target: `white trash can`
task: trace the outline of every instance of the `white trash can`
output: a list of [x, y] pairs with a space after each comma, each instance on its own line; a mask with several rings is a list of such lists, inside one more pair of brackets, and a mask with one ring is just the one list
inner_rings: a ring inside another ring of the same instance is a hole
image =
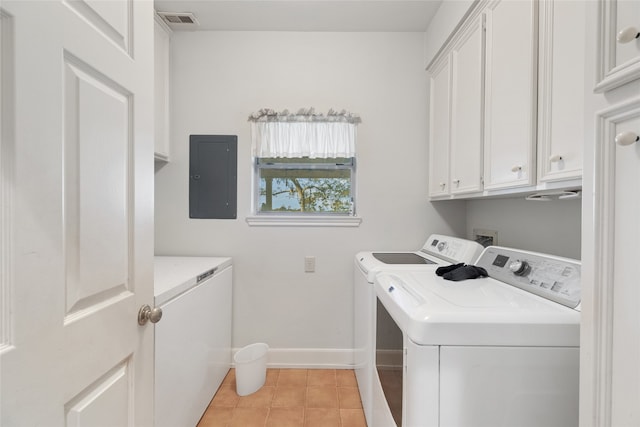
[[255, 343], [244, 347], [236, 352], [234, 356], [234, 360], [236, 372], [236, 390], [238, 395], [245, 396], [253, 393], [260, 389], [264, 384], [266, 379], [266, 369], [268, 345], [264, 343]]

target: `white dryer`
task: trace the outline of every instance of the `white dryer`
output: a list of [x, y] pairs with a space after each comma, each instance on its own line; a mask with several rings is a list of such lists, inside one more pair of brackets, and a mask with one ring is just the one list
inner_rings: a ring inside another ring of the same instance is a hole
[[[446, 280], [430, 272], [383, 272], [376, 276], [375, 287], [378, 298], [401, 332], [405, 357], [403, 365], [401, 420], [396, 425], [406, 427], [569, 427], [578, 425], [580, 290], [580, 261], [500, 247], [487, 247], [475, 264], [487, 270], [490, 277], [455, 282]], [[387, 399], [393, 401], [390, 390], [384, 389]]]
[[[379, 426], [386, 427], [393, 423], [386, 401], [380, 387], [380, 383], [376, 369], [376, 341], [384, 347], [394, 347], [394, 334], [388, 330], [395, 328], [393, 321], [383, 310], [378, 314], [374, 285], [375, 276], [382, 271], [428, 271], [432, 273], [437, 267], [454, 263], [473, 263], [483, 250], [482, 246], [473, 241], [443, 235], [432, 234], [419, 251], [392, 252], [372, 251], [358, 253], [355, 257], [354, 278], [354, 327], [355, 371], [366, 420], [369, 427]], [[402, 363], [401, 349], [400, 351], [400, 368]]]

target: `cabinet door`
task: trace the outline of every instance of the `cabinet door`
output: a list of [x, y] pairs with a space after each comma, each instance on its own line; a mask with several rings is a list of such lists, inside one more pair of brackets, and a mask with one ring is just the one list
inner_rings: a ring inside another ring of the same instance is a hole
[[584, 107], [585, 103], [584, 76], [586, 21], [586, 3], [581, 1], [548, 0], [540, 3], [540, 33], [538, 123], [538, 182], [553, 181], [582, 177], [582, 153], [585, 136], [584, 129]]
[[430, 77], [430, 105], [429, 170], [429, 197], [435, 197], [449, 195], [448, 185], [449, 179], [449, 148], [450, 126], [450, 64], [449, 55], [445, 55], [439, 63], [435, 64]]
[[232, 279], [232, 268], [227, 268], [166, 303], [162, 305], [164, 321], [157, 324], [155, 331], [155, 427], [195, 426], [205, 411], [212, 397], [221, 384], [231, 365]]
[[[602, 92], [610, 90], [636, 79], [640, 78], [640, 38], [634, 38], [640, 31], [640, 2], [636, 0], [604, 0], [599, 11], [599, 39], [601, 44], [599, 52], [600, 56], [598, 62], [598, 83], [595, 91]], [[617, 37], [621, 32], [625, 33], [626, 37]]]
[[154, 36], [154, 55], [155, 53], [154, 68], [155, 87], [154, 94], [154, 108], [155, 130], [154, 136], [155, 140], [155, 158], [164, 161], [168, 161], [169, 157], [169, 55], [170, 31], [157, 15], [156, 17]]
[[638, 362], [640, 358], [640, 289], [637, 278], [638, 244], [640, 237], [640, 193], [637, 186], [640, 181], [640, 143], [637, 138], [640, 133], [640, 97], [598, 113], [596, 144], [593, 169], [594, 181], [594, 202], [593, 253], [592, 271], [594, 278], [586, 283], [588, 309], [585, 316], [583, 339], [585, 351], [584, 355], [583, 382], [588, 389], [583, 403], [584, 419], [589, 420], [593, 416], [593, 425], [604, 426], [640, 426], [640, 408], [637, 401], [640, 391], [640, 366]]
[[534, 155], [535, 145], [536, 80], [537, 10], [537, 2], [527, 1], [508, 1], [504, 0], [491, 3], [486, 10], [485, 125], [484, 142], [485, 178], [484, 185], [486, 190], [530, 185], [534, 183], [535, 167]]
[[452, 79], [451, 106], [450, 164], [451, 194], [482, 191], [482, 120], [483, 34], [482, 15], [469, 23], [468, 27], [463, 32], [459, 40], [453, 48], [451, 56]]

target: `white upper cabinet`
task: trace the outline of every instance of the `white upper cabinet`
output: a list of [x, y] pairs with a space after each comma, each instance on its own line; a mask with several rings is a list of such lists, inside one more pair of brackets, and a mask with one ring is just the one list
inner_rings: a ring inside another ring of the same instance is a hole
[[468, 21], [452, 40], [451, 48], [437, 59], [428, 70], [430, 77], [430, 130], [429, 151], [430, 155], [429, 170], [429, 196], [433, 198], [482, 191], [482, 130], [483, 64], [483, 35], [482, 16], [476, 13], [474, 18]]
[[485, 189], [497, 189], [531, 185], [535, 183], [535, 140], [536, 90], [537, 2], [529, 1], [503, 1], [491, 2], [485, 10], [486, 20], [486, 53], [485, 102], [484, 155]]
[[451, 54], [451, 64], [452, 74], [451, 97], [450, 164], [451, 194], [457, 194], [482, 191], [482, 128], [483, 76], [483, 16], [478, 16], [469, 22], [468, 26], [461, 31], [460, 38], [455, 42]]
[[599, 55], [597, 67], [597, 79], [596, 92], [602, 92], [613, 89], [636, 79], [640, 78], [640, 36], [640, 1], [634, 0], [603, 0], [599, 8], [598, 13], [599, 26], [598, 48]]
[[442, 56], [430, 71], [430, 119], [429, 142], [429, 197], [436, 197], [449, 195], [449, 161], [450, 111], [451, 104], [450, 91], [450, 54]]
[[165, 162], [169, 160], [169, 69], [169, 55], [171, 31], [156, 14], [155, 18], [154, 41], [154, 83], [155, 87], [154, 94], [154, 110], [155, 130], [154, 134], [155, 142], [155, 159]]
[[574, 189], [581, 186], [585, 132], [585, 116], [584, 112], [586, 12], [588, 2], [560, 0], [481, 0], [475, 4], [428, 68], [431, 82], [430, 149], [430, 198], [457, 198], [529, 193], [547, 190]]
[[582, 177], [583, 147], [585, 138], [584, 123], [585, 80], [584, 76], [586, 21], [586, 1], [547, 0], [539, 3], [540, 11], [538, 121], [538, 179], [539, 183], [578, 178]]

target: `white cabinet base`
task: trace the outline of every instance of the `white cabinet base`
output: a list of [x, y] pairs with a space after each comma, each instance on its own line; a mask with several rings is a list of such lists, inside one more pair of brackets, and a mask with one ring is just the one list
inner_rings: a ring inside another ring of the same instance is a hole
[[[163, 317], [155, 326], [155, 427], [195, 426], [198, 422], [231, 366], [232, 266], [227, 266], [210, 277], [180, 294], [159, 305], [163, 311]], [[210, 264], [195, 275], [200, 274], [216, 266]], [[181, 280], [175, 285], [182, 285]]]

